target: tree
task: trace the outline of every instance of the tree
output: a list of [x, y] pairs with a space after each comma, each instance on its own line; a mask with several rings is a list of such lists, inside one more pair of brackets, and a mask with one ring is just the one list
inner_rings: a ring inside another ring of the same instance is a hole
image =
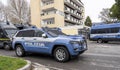
[[85, 23], [85, 25], [91, 27], [92, 26], [92, 22], [89, 16], [87, 16]]
[[116, 3], [111, 7], [110, 12], [110, 16], [114, 18], [115, 18], [120, 21], [120, 0], [115, 0]]
[[116, 22], [116, 19], [113, 19], [110, 15], [110, 9], [108, 8], [104, 9], [100, 12], [100, 13], [99, 17], [103, 22], [108, 23]]
[[2, 2], [0, 2], [0, 21], [4, 21], [5, 17], [4, 19], [4, 6]]
[[30, 7], [27, 1], [28, 0], [8, 0], [8, 5], [7, 9], [9, 13], [9, 17], [8, 17], [11, 22], [14, 23], [30, 23]]

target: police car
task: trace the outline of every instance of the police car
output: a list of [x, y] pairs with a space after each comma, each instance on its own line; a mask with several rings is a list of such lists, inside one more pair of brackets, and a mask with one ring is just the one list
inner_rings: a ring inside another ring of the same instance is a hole
[[67, 35], [63, 33], [61, 33], [63, 32], [59, 30], [61, 29], [52, 28], [54, 29], [45, 27], [44, 28], [38, 29], [37, 28], [27, 29], [22, 30], [16, 33], [13, 39], [13, 41], [12, 46], [14, 50], [15, 48], [16, 55], [19, 57], [23, 57], [28, 52], [41, 53], [50, 55], [54, 56], [55, 59], [60, 62], [65, 62], [69, 60], [72, 56], [77, 56], [87, 50], [87, 43], [84, 37], [82, 36], [73, 36]]

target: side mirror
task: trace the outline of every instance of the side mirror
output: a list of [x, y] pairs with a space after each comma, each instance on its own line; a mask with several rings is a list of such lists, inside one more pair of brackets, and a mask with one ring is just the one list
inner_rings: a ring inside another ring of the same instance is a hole
[[47, 35], [46, 34], [42, 34], [43, 39], [44, 38], [47, 38]]

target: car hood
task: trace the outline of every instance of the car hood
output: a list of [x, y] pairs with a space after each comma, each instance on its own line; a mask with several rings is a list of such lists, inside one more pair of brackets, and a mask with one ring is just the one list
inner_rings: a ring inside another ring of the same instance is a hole
[[80, 39], [78, 40], [83, 40], [84, 38], [84, 36], [80, 35], [65, 35], [67, 36], [63, 35], [59, 35], [58, 37], [62, 39], [62, 38], [65, 39], [76, 40]]

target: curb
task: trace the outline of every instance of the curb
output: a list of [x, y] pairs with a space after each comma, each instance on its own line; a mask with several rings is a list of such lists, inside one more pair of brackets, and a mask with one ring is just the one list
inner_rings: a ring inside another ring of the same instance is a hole
[[32, 65], [31, 61], [27, 60], [25, 60], [27, 63], [28, 64], [23, 67], [19, 69], [16, 70], [31, 70]]

